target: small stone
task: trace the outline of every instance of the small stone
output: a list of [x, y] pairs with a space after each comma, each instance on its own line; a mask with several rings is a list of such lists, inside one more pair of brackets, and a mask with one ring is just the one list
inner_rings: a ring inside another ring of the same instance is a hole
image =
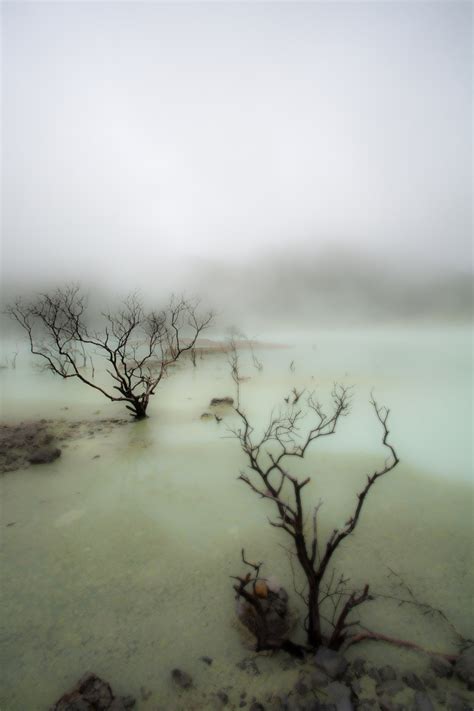
[[310, 679], [311, 687], [315, 690], [326, 687], [329, 682], [328, 676], [323, 671], [319, 669], [315, 669], [315, 670], [311, 672], [309, 679]]
[[113, 695], [112, 690], [109, 684], [95, 675], [95, 674], [90, 673], [83, 676], [77, 685], [82, 697], [92, 705], [95, 710], [102, 711], [102, 709], [107, 709], [113, 699]]
[[221, 702], [225, 707], [229, 701], [229, 697], [227, 693], [223, 690], [219, 690], [216, 695]]
[[408, 672], [402, 676], [402, 678], [406, 685], [415, 690], [420, 691], [426, 691], [423, 683], [420, 679], [416, 674], [412, 672]]
[[360, 658], [356, 658], [350, 665], [351, 670], [355, 676], [355, 677], [359, 678], [366, 673], [366, 663], [364, 659]]
[[65, 700], [60, 700], [52, 709], [52, 711], [93, 711], [93, 706], [87, 701], [79, 695], [79, 696]]
[[253, 659], [249, 658], [245, 658], [236, 664], [238, 668], [254, 676], [259, 675], [260, 671], [256, 663]]
[[37, 450], [30, 455], [29, 460], [30, 464], [41, 464], [50, 463], [54, 461], [61, 456], [61, 450], [57, 448], [44, 447]]
[[348, 661], [343, 655], [333, 650], [320, 646], [314, 658], [316, 665], [321, 668], [330, 676], [335, 679], [341, 677], [348, 667]]
[[212, 398], [210, 405], [211, 407], [220, 406], [227, 406], [231, 407], [234, 403], [234, 399], [231, 397], [226, 396], [228, 397], [218, 398]]
[[446, 704], [447, 692], [443, 689], [438, 689], [434, 692], [434, 696], [437, 702], [445, 708]]
[[327, 696], [329, 702], [335, 704], [337, 711], [353, 711], [353, 705], [351, 699], [351, 689], [343, 683], [334, 680], [326, 689]]
[[446, 709], [449, 711], [472, 711], [472, 707], [470, 703], [465, 699], [454, 693], [450, 693], [446, 700]]
[[171, 675], [175, 683], [181, 688], [186, 689], [190, 688], [193, 684], [192, 677], [185, 672], [177, 668], [172, 670]]
[[428, 695], [418, 690], [415, 695], [415, 711], [434, 711], [434, 707]]
[[202, 656], [201, 655], [200, 660], [209, 666], [212, 665], [213, 661], [213, 659], [207, 656]]
[[309, 688], [304, 679], [299, 679], [296, 683], [294, 687], [295, 692], [300, 696], [304, 696], [308, 694], [309, 690]]
[[398, 676], [392, 666], [387, 665], [378, 669], [380, 678], [382, 682], [395, 680]]
[[426, 673], [422, 676], [422, 680], [425, 686], [431, 689], [436, 689], [437, 685], [436, 679], [434, 675], [430, 673]]
[[124, 705], [127, 710], [133, 708], [136, 704], [136, 699], [129, 695], [121, 698]]
[[374, 668], [368, 668], [366, 674], [374, 680], [376, 684], [380, 684], [382, 680], [381, 681], [380, 675], [378, 669]]
[[457, 677], [467, 684], [474, 682], [474, 646], [471, 646], [462, 652], [454, 666], [454, 672]]
[[107, 708], [107, 711], [127, 711], [127, 709], [125, 705], [124, 704], [122, 699], [117, 697], [112, 702]]
[[386, 696], [390, 697], [394, 696], [404, 690], [404, 685], [400, 681], [396, 680], [392, 680], [390, 681], [382, 682], [378, 685], [377, 683], [376, 692], [378, 696]]
[[431, 668], [435, 674], [439, 677], [450, 677], [453, 672], [453, 666], [450, 662], [443, 658], [438, 656], [432, 656], [430, 662]]
[[357, 697], [360, 697], [363, 693], [363, 687], [359, 680], [353, 680], [350, 685], [353, 691]]
[[401, 704], [395, 702], [388, 697], [379, 698], [379, 704], [381, 711], [407, 711], [405, 706]]

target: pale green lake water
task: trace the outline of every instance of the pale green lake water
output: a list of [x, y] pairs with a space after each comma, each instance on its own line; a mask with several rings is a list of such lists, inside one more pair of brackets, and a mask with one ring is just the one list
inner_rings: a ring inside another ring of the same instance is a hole
[[[239, 549], [244, 545], [249, 556], [265, 561], [264, 572], [277, 575], [289, 591], [294, 610], [299, 610], [285, 553], [278, 543], [286, 543], [284, 533], [269, 528], [266, 519], [271, 510], [236, 478], [245, 463], [236, 441], [226, 437], [225, 424], [199, 420], [212, 397], [234, 394], [225, 356], [213, 356], [179, 369], [158, 391], [146, 420], [115, 429], [111, 434], [70, 441], [57, 463], [5, 474], [1, 479], [2, 606], [1, 711], [33, 711], [45, 709], [89, 669], [108, 680], [116, 692], [136, 695], [138, 710], [214, 708], [206, 696], [227, 685], [258, 695], [286, 684], [279, 657], [261, 658], [262, 676], [250, 678], [234, 666], [249, 652], [235, 622], [231, 575], [242, 572]], [[375, 590], [388, 590], [387, 565], [400, 572], [420, 598], [443, 610], [465, 635], [474, 635], [471, 607], [473, 584], [472, 511], [472, 347], [468, 328], [403, 328], [264, 335], [292, 346], [288, 349], [260, 351], [265, 370], [258, 374], [244, 354], [241, 373], [252, 377], [242, 385], [242, 405], [259, 424], [293, 386], [315, 388], [324, 401], [334, 381], [355, 385], [352, 417], [344, 419], [335, 437], [316, 443], [300, 471], [313, 477], [307, 501], [325, 500], [322, 519], [326, 531], [345, 521], [366, 474], [384, 459], [379, 426], [368, 403], [372, 387], [378, 400], [391, 407], [391, 436], [402, 460], [398, 468], [378, 483], [369, 496], [359, 527], [337, 556], [336, 566], [350, 575], [356, 586], [369, 580]], [[126, 411], [78, 383], [66, 382], [31, 368], [31, 358], [21, 351], [16, 368], [0, 370], [3, 422], [51, 418], [79, 419], [124, 416]], [[368, 605], [362, 618], [371, 629], [411, 639], [432, 648], [453, 649], [448, 629], [405, 608], [379, 602]], [[416, 654], [366, 645], [355, 652], [414, 667], [422, 663]], [[193, 674], [198, 691], [192, 696], [178, 696], [168, 675], [176, 665]], [[210, 669], [198, 659], [203, 654], [215, 659]], [[147, 700], [140, 699], [140, 686], [152, 692]], [[4, 359], [14, 345], [4, 344]]]

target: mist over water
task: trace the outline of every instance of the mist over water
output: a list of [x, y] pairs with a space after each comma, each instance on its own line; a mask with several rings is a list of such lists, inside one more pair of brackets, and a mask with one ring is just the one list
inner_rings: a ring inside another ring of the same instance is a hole
[[[344, 524], [367, 477], [386, 459], [370, 397], [390, 408], [390, 433], [401, 463], [371, 490], [358, 528], [341, 547], [334, 562], [358, 587], [369, 581], [375, 592], [394, 592], [387, 568], [398, 571], [421, 599], [442, 610], [464, 636], [473, 639], [472, 338], [472, 9], [469, 3], [26, 3], [2, 3], [2, 191], [1, 306], [75, 282], [88, 297], [87, 325], [103, 330], [102, 314], [135, 292], [148, 310], [163, 308], [172, 293], [201, 298], [200, 309], [215, 311], [212, 327], [200, 335], [223, 345], [229, 336], [257, 341], [239, 351], [242, 407], [260, 432], [293, 388], [315, 393], [327, 405], [335, 382], [352, 388], [351, 414], [340, 422], [335, 435], [318, 441], [294, 472], [312, 480], [305, 492], [308, 513], [322, 498], [321, 523], [323, 535]], [[257, 656], [262, 675], [250, 677], [235, 665], [251, 652], [251, 640], [237, 624], [231, 576], [242, 573], [241, 548], [287, 588], [295, 621], [291, 636], [302, 643], [303, 606], [294, 588], [284, 533], [267, 525], [272, 508], [236, 479], [247, 462], [231, 430], [237, 423], [235, 412], [203, 420], [212, 397], [237, 397], [226, 352], [204, 352], [194, 364], [184, 356], [151, 398], [147, 420], [116, 425], [109, 420], [129, 417], [126, 409], [73, 378], [65, 380], [43, 369], [29, 351], [25, 332], [1, 313], [0, 400], [2, 427], [47, 421], [57, 434], [79, 425], [76, 437], [62, 441], [60, 459], [1, 474], [1, 709], [7, 711], [39, 711], [49, 707], [89, 668], [110, 682], [116, 694], [134, 694], [138, 711], [214, 710], [216, 690], [233, 687], [231, 706], [245, 687], [249, 698], [290, 689], [298, 671], [282, 664], [281, 655]], [[449, 627], [385, 599], [364, 608], [361, 620], [368, 627], [441, 651], [456, 651]], [[349, 653], [422, 673], [423, 658], [404, 650], [366, 645]], [[193, 696], [175, 690], [169, 675], [174, 666], [187, 670], [195, 680]], [[92, 352], [95, 383], [110, 384], [102, 359]], [[202, 655], [213, 657], [212, 668], [202, 664]]]

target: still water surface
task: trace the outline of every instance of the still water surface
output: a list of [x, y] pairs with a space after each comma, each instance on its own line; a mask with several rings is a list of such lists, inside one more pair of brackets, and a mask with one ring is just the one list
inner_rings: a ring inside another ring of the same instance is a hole
[[[1, 480], [2, 506], [1, 539], [2, 644], [0, 708], [4, 711], [33, 711], [45, 709], [88, 669], [107, 679], [117, 693], [130, 693], [138, 697], [138, 709], [212, 708], [203, 695], [229, 685], [258, 695], [283, 683], [279, 659], [265, 656], [259, 663], [265, 673], [252, 679], [235, 668], [235, 663], [250, 653], [234, 619], [231, 575], [241, 573], [240, 549], [265, 562], [264, 573], [277, 575], [289, 591], [296, 615], [299, 610], [287, 558], [284, 533], [269, 528], [266, 518], [272, 511], [236, 478], [246, 462], [227, 430], [232, 414], [219, 423], [199, 419], [213, 396], [235, 395], [225, 355], [212, 355], [180, 368], [164, 383], [151, 404], [149, 419], [69, 442], [57, 463], [5, 474]], [[306, 500], [312, 504], [323, 498], [322, 520], [323, 532], [343, 524], [354, 505], [354, 493], [386, 455], [380, 444], [380, 427], [369, 405], [370, 392], [391, 408], [391, 437], [402, 463], [372, 490], [356, 532], [341, 550], [334, 564], [358, 585], [371, 580], [374, 590], [391, 591], [387, 565], [401, 573], [420, 598], [443, 610], [465, 635], [474, 635], [470, 606], [473, 586], [472, 523], [472, 354], [469, 330], [455, 327], [440, 329], [384, 329], [265, 334], [264, 339], [288, 344], [289, 348], [257, 351], [264, 371], [256, 372], [248, 353], [242, 355], [242, 405], [256, 425], [262, 425], [292, 387], [314, 389], [325, 403], [334, 381], [354, 385], [352, 414], [340, 424], [338, 434], [315, 444], [298, 473], [313, 476]], [[2, 418], [5, 423], [47, 418], [74, 420], [124, 416], [125, 411], [78, 383], [63, 381], [33, 368], [31, 358], [21, 350], [16, 369], [0, 370]], [[369, 627], [435, 648], [452, 650], [452, 637], [445, 627], [386, 601], [368, 604], [362, 619]], [[192, 673], [198, 690], [193, 698], [179, 699], [168, 675], [176, 665]], [[384, 648], [387, 662], [420, 664], [415, 654]], [[215, 659], [210, 669], [198, 659], [204, 654]], [[16, 346], [4, 343], [4, 362]], [[374, 655], [370, 644], [356, 654]]]

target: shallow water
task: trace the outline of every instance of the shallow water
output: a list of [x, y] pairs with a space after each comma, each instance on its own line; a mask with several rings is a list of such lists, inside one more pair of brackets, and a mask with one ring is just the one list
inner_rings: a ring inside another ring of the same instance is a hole
[[[264, 573], [276, 574], [289, 591], [293, 591], [283, 533], [270, 528], [265, 518], [272, 511], [236, 478], [245, 464], [236, 441], [228, 436], [225, 422], [199, 420], [213, 396], [235, 395], [225, 356], [213, 355], [179, 368], [158, 390], [147, 420], [69, 443], [58, 462], [2, 476], [2, 711], [44, 710], [89, 668], [109, 681], [116, 693], [131, 693], [139, 699], [137, 709], [211, 708], [211, 692], [230, 685], [258, 696], [287, 682], [279, 656], [258, 658], [263, 674], [255, 679], [234, 667], [248, 652], [245, 639], [235, 622], [231, 575], [241, 573], [240, 550], [243, 545], [250, 557], [265, 561]], [[265, 367], [260, 374], [253, 367], [248, 353], [242, 355], [242, 404], [253, 420], [261, 425], [293, 386], [314, 388], [325, 402], [334, 380], [354, 385], [353, 410], [335, 436], [316, 443], [300, 471], [313, 477], [306, 495], [311, 504], [323, 497], [322, 530], [344, 523], [367, 473], [384, 460], [379, 426], [368, 403], [372, 387], [379, 402], [391, 406], [391, 434], [402, 463], [373, 488], [356, 532], [340, 551], [335, 564], [358, 585], [369, 580], [375, 590], [390, 591], [387, 565], [401, 573], [420, 599], [442, 609], [465, 635], [474, 635], [470, 606], [472, 591], [472, 352], [468, 329], [446, 329], [375, 329], [363, 331], [319, 331], [313, 334], [262, 334], [262, 338], [288, 343], [289, 348], [257, 352]], [[31, 368], [31, 360], [22, 350], [15, 369], [0, 370], [3, 420], [13, 422], [44, 417], [75, 419], [123, 416], [124, 410], [76, 382], [65, 382]], [[452, 636], [446, 627], [407, 608], [380, 601], [367, 605], [362, 621], [375, 630], [412, 639], [431, 648], [452, 649]], [[198, 692], [179, 697], [168, 674], [176, 665], [193, 674]], [[422, 662], [415, 654], [383, 647], [384, 659], [415, 667]], [[204, 654], [215, 660], [209, 668], [198, 659]], [[369, 643], [356, 654], [375, 655]], [[289, 593], [296, 613], [299, 609], [297, 595]], [[152, 694], [142, 700], [140, 686]], [[6, 343], [4, 357], [14, 348]]]

